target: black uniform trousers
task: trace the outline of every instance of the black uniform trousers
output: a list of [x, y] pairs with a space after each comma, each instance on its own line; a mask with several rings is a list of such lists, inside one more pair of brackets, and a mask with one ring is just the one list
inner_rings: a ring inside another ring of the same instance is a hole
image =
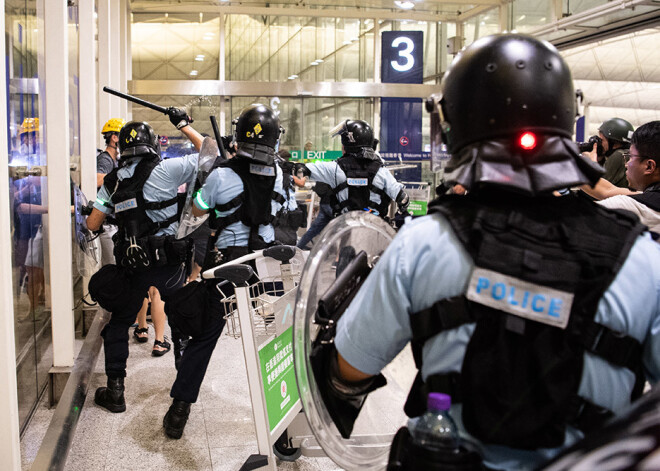
[[174, 399], [184, 401], [188, 403], [195, 403], [199, 394], [200, 388], [214, 349], [226, 323], [222, 303], [223, 296], [214, 288], [210, 297], [209, 309], [212, 311], [212, 315], [208, 316], [209, 321], [203, 334], [199, 336], [190, 338], [181, 358], [176, 378], [169, 395]]
[[[109, 378], [126, 377], [126, 362], [129, 355], [129, 328], [134, 322], [141, 306], [139, 306], [132, 306], [122, 310], [113, 311], [110, 320], [101, 333], [104, 341], [105, 366], [106, 374]], [[182, 286], [185, 280], [185, 271], [183, 265], [158, 267], [143, 272], [131, 274], [131, 289], [143, 294], [143, 297], [147, 297], [148, 289], [152, 286], [156, 287], [164, 299], [171, 295]]]
[[[208, 316], [209, 322], [205, 331], [202, 335], [190, 338], [186, 347], [183, 352], [176, 379], [169, 395], [174, 399], [192, 403], [196, 402], [198, 394], [214, 349], [225, 325], [226, 321], [224, 316], [229, 313], [225, 311], [222, 300], [234, 294], [234, 286], [230, 283], [221, 283], [220, 288], [211, 290], [209, 309], [213, 312]], [[247, 247], [231, 247], [221, 250], [223, 257], [222, 264], [250, 253]], [[254, 274], [248, 283], [252, 284], [259, 280]], [[217, 279], [209, 282], [217, 284], [221, 281]], [[255, 269], [254, 262], [248, 263]]]

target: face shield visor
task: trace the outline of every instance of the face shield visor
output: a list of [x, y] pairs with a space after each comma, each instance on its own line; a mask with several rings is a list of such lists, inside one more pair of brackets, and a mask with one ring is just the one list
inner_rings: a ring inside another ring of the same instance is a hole
[[337, 136], [341, 136], [349, 132], [347, 126], [348, 120], [345, 120], [335, 126], [329, 133], [331, 138], [333, 138]]

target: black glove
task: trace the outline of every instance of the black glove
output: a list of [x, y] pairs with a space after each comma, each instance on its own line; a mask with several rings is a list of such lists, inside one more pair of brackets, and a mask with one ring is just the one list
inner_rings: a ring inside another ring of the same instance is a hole
[[302, 169], [302, 173], [304, 177], [308, 177], [311, 175], [311, 171], [307, 168], [305, 164], [301, 163], [295, 163], [294, 171], [294, 175], [297, 175]]
[[92, 212], [94, 204], [94, 201], [89, 201], [87, 204], [80, 207], [80, 214], [83, 216], [89, 216]]
[[310, 358], [315, 378], [325, 407], [342, 437], [347, 439], [351, 436], [354, 424], [369, 393], [387, 384], [385, 377], [381, 374], [361, 381], [357, 383], [350, 383], [342, 379], [338, 370], [337, 353], [334, 344], [313, 345]]
[[179, 130], [184, 127], [194, 122], [193, 120], [183, 109], [172, 107], [167, 108], [167, 114], [169, 117], [171, 123]]
[[396, 198], [396, 202], [399, 208], [402, 212], [406, 210], [409, 204], [409, 198], [408, 194], [403, 190], [405, 189], [401, 189]]

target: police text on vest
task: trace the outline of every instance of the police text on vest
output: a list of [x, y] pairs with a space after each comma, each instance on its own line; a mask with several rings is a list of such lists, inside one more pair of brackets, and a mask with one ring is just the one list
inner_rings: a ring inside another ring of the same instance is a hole
[[475, 267], [471, 277], [466, 296], [468, 300], [514, 315], [564, 329], [568, 322], [574, 295], [570, 293], [535, 284], [490, 270]]

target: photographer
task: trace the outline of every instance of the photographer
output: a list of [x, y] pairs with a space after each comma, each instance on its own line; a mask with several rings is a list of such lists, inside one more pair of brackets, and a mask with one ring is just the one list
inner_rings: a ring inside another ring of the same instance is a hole
[[612, 118], [602, 123], [599, 129], [599, 134], [602, 144], [602, 153], [597, 151], [600, 150], [601, 146], [594, 146], [593, 150], [587, 154], [592, 160], [602, 165], [605, 171], [603, 178], [618, 187], [627, 188], [628, 184], [626, 178], [626, 167], [624, 157], [624, 153], [630, 146], [630, 139], [634, 130], [633, 126], [627, 121], [620, 118]]
[[660, 149], [660, 121], [653, 121], [640, 126], [632, 135], [630, 151], [623, 154], [626, 164], [625, 176], [630, 188], [638, 191], [634, 192], [624, 188], [620, 188], [601, 178], [593, 188], [586, 185], [582, 187], [583, 191], [595, 198], [601, 200], [599, 203], [606, 207], [613, 209], [623, 209], [634, 213], [651, 231], [660, 232], [660, 170], [658, 166], [658, 149]]

